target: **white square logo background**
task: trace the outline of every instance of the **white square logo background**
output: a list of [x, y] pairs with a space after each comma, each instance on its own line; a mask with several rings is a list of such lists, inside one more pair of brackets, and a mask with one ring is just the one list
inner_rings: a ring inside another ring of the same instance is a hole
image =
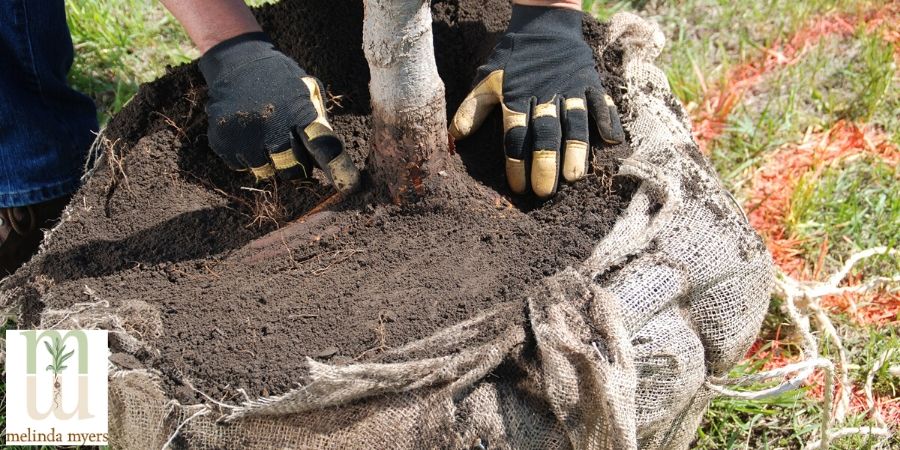
[[[30, 445], [49, 444], [80, 445], [85, 443], [86, 436], [92, 433], [103, 436], [91, 438], [87, 445], [106, 445], [106, 434], [108, 430], [108, 332], [101, 330], [77, 330], [86, 337], [86, 348], [79, 348], [78, 340], [66, 330], [56, 330], [66, 346], [65, 353], [75, 351], [63, 365], [67, 367], [59, 374], [59, 408], [54, 405], [54, 373], [47, 368], [54, 361], [44, 342], [52, 344], [52, 337], [42, 334], [43, 330], [6, 330], [6, 437], [7, 445]], [[29, 331], [40, 337], [33, 352], [36, 362], [36, 369], [33, 375], [27, 373], [28, 340], [26, 336]], [[80, 352], [86, 352], [86, 373], [81, 374], [79, 364]]]

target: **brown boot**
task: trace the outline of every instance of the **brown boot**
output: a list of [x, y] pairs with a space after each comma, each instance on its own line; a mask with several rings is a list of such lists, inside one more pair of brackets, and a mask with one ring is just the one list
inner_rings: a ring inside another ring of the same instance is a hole
[[0, 209], [0, 278], [12, 273], [31, 258], [37, 250], [43, 238], [44, 230], [53, 226], [58, 220], [63, 210], [70, 200], [71, 196], [60, 198], [33, 205]]

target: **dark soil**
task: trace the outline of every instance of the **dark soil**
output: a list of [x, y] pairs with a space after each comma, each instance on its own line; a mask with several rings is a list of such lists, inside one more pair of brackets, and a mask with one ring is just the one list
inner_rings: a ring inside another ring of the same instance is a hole
[[[157, 351], [117, 356], [131, 367], [143, 365], [160, 370], [168, 379], [168, 387], [186, 402], [195, 398], [179, 381], [186, 379], [213, 397], [222, 398], [243, 387], [251, 395], [278, 394], [296, 386], [304, 355], [339, 363], [376, 357], [380, 351], [423, 337], [503, 302], [524, 302], [524, 291], [550, 274], [586, 259], [598, 239], [607, 233], [634, 189], [628, 181], [612, 180], [616, 157], [627, 155], [627, 145], [595, 150], [595, 175], [561, 190], [549, 203], [510, 196], [504, 178], [498, 113], [472, 138], [458, 143], [447, 183], [461, 187], [455, 194], [403, 208], [379, 205], [364, 193], [312, 215], [307, 212], [333, 192], [323, 181], [258, 185], [228, 170], [209, 149], [206, 141], [205, 86], [194, 64], [173, 69], [164, 77], [143, 87], [138, 95], [110, 124], [105, 160], [75, 197], [76, 211], [53, 235], [47, 250], [3, 285], [25, 304], [24, 321], [34, 324], [42, 308], [65, 308], [79, 302], [139, 300], [158, 307], [164, 324], [160, 336], [142, 336]], [[356, 161], [363, 164], [369, 138], [368, 71], [361, 48], [362, 2], [355, 0], [291, 0], [257, 10], [257, 17], [280, 48], [326, 84], [332, 97], [332, 122]], [[487, 57], [509, 17], [509, 0], [449, 0], [433, 2], [437, 63], [447, 88], [448, 114], [452, 114], [470, 87], [477, 65]], [[587, 19], [584, 32], [595, 45], [603, 41], [605, 27]], [[622, 101], [616, 76], [607, 74], [605, 81], [614, 98]], [[613, 49], [602, 56], [615, 72], [618, 56]]]

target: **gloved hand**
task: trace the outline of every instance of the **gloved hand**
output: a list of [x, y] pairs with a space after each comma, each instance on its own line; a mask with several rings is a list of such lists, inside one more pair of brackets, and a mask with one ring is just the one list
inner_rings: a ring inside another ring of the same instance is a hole
[[359, 183], [359, 173], [327, 120], [323, 98], [324, 90], [319, 80], [306, 74], [292, 59], [275, 49], [263, 32], [245, 34], [223, 41], [206, 52], [200, 59], [199, 66], [209, 87], [207, 110], [209, 118], [208, 137], [211, 148], [234, 170], [250, 170], [259, 180], [273, 177], [277, 171], [289, 179], [310, 177], [314, 164], [323, 169], [337, 190], [344, 192], [353, 190]]
[[604, 142], [618, 144], [625, 139], [615, 104], [603, 89], [591, 49], [582, 36], [582, 12], [568, 9], [514, 5], [511, 20], [506, 33], [485, 65], [479, 68], [475, 87], [462, 103], [450, 126], [450, 133], [455, 140], [465, 138], [478, 129], [497, 103], [502, 107], [505, 135], [506, 173], [510, 188], [516, 193], [526, 193], [529, 177], [532, 191], [539, 197], [546, 198], [556, 193], [560, 171], [566, 181], [576, 181], [586, 175], [590, 150], [588, 123], [589, 110]]

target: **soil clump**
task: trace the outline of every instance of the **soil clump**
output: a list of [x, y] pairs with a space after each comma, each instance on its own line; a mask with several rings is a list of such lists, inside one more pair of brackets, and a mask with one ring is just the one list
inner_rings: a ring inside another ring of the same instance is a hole
[[[110, 335], [117, 361], [161, 371], [168, 387], [183, 402], [197, 399], [184, 380], [216, 399], [231, 399], [241, 387], [251, 396], [281, 394], [302, 381], [301, 365], [305, 356], [334, 363], [377, 359], [382, 350], [422, 338], [502, 303], [521, 302], [524, 313], [508, 320], [524, 322], [525, 292], [543, 278], [586, 259], [599, 239], [606, 235], [635, 188], [629, 180], [613, 179], [617, 158], [628, 155], [628, 145], [594, 149], [593, 174], [581, 182], [561, 187], [558, 195], [546, 203], [510, 195], [504, 178], [500, 116], [495, 113], [475, 136], [457, 143], [448, 182], [459, 187], [453, 194], [406, 207], [379, 205], [366, 193], [309, 213], [333, 192], [322, 178], [301, 183], [281, 182], [260, 185], [227, 169], [208, 147], [206, 136], [205, 85], [194, 63], [169, 70], [167, 75], [142, 87], [136, 98], [110, 122], [101, 147], [104, 159], [74, 198], [70, 216], [51, 235], [46, 250], [2, 286], [24, 305], [24, 326], [34, 325], [44, 309], [80, 308], [101, 301], [150, 305], [147, 323], [162, 323], [160, 327], [134, 325], [148, 349], [129, 352]], [[277, 46], [327, 85], [332, 123], [358, 165], [363, 165], [371, 132], [369, 124], [368, 70], [361, 47], [362, 3], [357, 0], [288, 0], [256, 10], [258, 18]], [[446, 86], [449, 118], [470, 89], [476, 68], [488, 55], [504, 29], [510, 13], [508, 0], [442, 0], [433, 2], [435, 43], [438, 67]], [[628, 109], [615, 74], [606, 70], [618, 68], [615, 48], [597, 56], [605, 84], [625, 115]], [[592, 19], [585, 21], [585, 34], [596, 49], [604, 40], [606, 28]]]

